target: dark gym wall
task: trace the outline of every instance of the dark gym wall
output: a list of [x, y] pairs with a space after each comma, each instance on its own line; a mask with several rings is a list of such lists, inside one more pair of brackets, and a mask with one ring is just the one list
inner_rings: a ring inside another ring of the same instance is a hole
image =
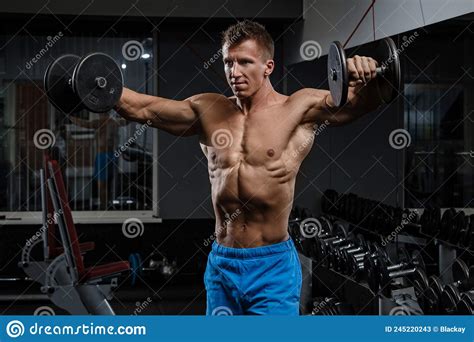
[[134, 2], [126, 0], [109, 0], [93, 1], [87, 0], [65, 1], [44, 0], [40, 1], [28, 0], [19, 1], [5, 1], [0, 4], [0, 13], [19, 13], [50, 14], [61, 15], [65, 14], [76, 15], [127, 16], [167, 17], [214, 18], [250, 17], [269, 18], [297, 18], [302, 14], [303, 1], [270, 0], [232, 1], [210, 0], [201, 1], [183, 0], [170, 0], [166, 1], [144, 0]]

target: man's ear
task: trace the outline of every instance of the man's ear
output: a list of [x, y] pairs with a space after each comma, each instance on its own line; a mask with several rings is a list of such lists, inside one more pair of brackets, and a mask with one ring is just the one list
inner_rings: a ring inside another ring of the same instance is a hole
[[266, 78], [267, 77], [273, 72], [274, 66], [274, 60], [270, 59], [271, 60], [267, 60], [265, 64], [265, 70], [264, 74]]

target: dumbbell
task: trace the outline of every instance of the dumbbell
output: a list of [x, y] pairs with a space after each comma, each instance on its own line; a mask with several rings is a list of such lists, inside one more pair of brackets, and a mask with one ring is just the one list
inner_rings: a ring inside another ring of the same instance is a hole
[[351, 270], [348, 266], [349, 266], [348, 261], [349, 258], [354, 258], [354, 260], [358, 260], [364, 255], [369, 254], [372, 250], [372, 246], [366, 242], [362, 235], [357, 235], [356, 237], [348, 240], [342, 245], [338, 245], [328, 246], [327, 250], [330, 257], [331, 262], [332, 266], [335, 270], [348, 275], [352, 275]]
[[437, 237], [440, 240], [458, 246], [474, 250], [474, 215], [466, 216], [463, 210], [457, 211], [453, 208], [446, 209], [441, 216], [441, 210], [438, 208], [427, 207], [424, 211], [420, 221], [421, 225], [421, 230], [424, 234]]
[[288, 230], [289, 234], [292, 238], [298, 251], [304, 255], [309, 257], [309, 241], [302, 235], [301, 228], [301, 222], [307, 218], [312, 216], [307, 208], [301, 208], [297, 206], [291, 210], [288, 226]]
[[425, 267], [422, 259], [413, 256], [411, 260], [402, 262], [394, 265], [390, 265], [388, 260], [381, 256], [378, 256], [374, 258], [364, 258], [364, 270], [367, 275], [367, 279], [370, 289], [375, 293], [379, 293], [380, 289], [384, 296], [389, 297], [391, 289], [390, 284], [393, 279], [401, 277], [411, 276], [414, 282], [415, 280], [427, 286], [428, 280], [424, 272], [420, 272]]
[[457, 258], [452, 265], [453, 278], [457, 280], [452, 283], [444, 285], [439, 277], [433, 275], [429, 277], [428, 286], [425, 284], [416, 284], [415, 290], [421, 306], [425, 314], [452, 314], [464, 312], [469, 312], [468, 308], [474, 309], [472, 303], [473, 295], [471, 291], [474, 287], [474, 277], [470, 274], [469, 269], [463, 260]]
[[349, 303], [345, 303], [334, 297], [325, 298], [319, 297], [315, 297], [317, 298], [313, 298], [313, 307], [311, 315], [348, 315], [353, 314], [353, 310]]
[[461, 296], [462, 292], [466, 292], [466, 301], [465, 305], [471, 302], [468, 300], [469, 296], [468, 292], [474, 288], [474, 278], [470, 272], [468, 267], [464, 261], [458, 258], [453, 262], [452, 269], [453, 279], [457, 280], [452, 283], [444, 285], [444, 286], [439, 278], [435, 276], [430, 276], [429, 280], [429, 285], [435, 292], [439, 299], [440, 303], [439, 307], [442, 313], [448, 314], [457, 313], [458, 309], [458, 303], [462, 300]]
[[352, 250], [342, 250], [340, 262], [343, 267], [342, 273], [352, 275], [354, 278], [359, 279], [364, 275], [364, 260], [367, 258], [375, 258], [381, 255], [384, 259], [389, 260], [388, 255], [384, 249], [380, 247], [377, 243], [373, 243], [369, 245], [369, 248], [363, 251], [352, 253], [351, 254]]
[[102, 113], [110, 111], [120, 98], [123, 88], [123, 77], [120, 69], [115, 61], [109, 56], [103, 53], [91, 53], [81, 58], [78, 56], [70, 54], [64, 55], [54, 60], [47, 68], [44, 77], [44, 85], [48, 99], [55, 108], [66, 114], [73, 114], [85, 109], [98, 113]]
[[357, 237], [352, 234], [349, 234], [343, 225], [336, 222], [332, 227], [332, 234], [326, 233], [320, 236], [315, 236], [312, 242], [311, 255], [314, 260], [324, 267], [329, 267], [333, 266], [337, 269], [337, 261], [335, 252], [339, 249], [346, 249], [356, 247], [356, 244], [363, 244], [361, 236]]
[[[371, 57], [378, 61], [379, 65], [376, 70], [379, 82], [377, 82], [380, 97], [385, 103], [389, 103], [397, 97], [401, 86], [401, 76], [400, 61], [396, 46], [394, 42], [391, 38], [386, 38], [369, 45], [371, 52]], [[341, 42], [335, 41], [329, 47], [327, 68], [328, 72], [328, 81], [332, 99], [336, 106], [340, 107], [347, 103], [349, 83], [349, 77], [347, 68], [346, 55]]]

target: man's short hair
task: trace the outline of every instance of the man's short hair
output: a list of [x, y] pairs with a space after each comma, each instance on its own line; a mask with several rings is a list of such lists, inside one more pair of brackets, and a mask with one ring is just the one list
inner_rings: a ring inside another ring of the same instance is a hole
[[237, 45], [242, 42], [248, 39], [253, 39], [259, 44], [261, 48], [265, 50], [265, 57], [268, 59], [273, 59], [274, 55], [274, 43], [272, 38], [264, 26], [256, 22], [248, 20], [244, 20], [236, 23], [227, 28], [222, 34], [222, 46], [227, 43], [229, 47]]

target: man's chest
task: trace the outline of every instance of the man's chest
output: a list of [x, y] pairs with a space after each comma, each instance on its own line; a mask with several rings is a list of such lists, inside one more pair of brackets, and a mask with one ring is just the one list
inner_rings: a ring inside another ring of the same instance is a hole
[[280, 160], [294, 138], [297, 131], [297, 123], [289, 117], [287, 113], [283, 113], [276, 111], [272, 113], [267, 111], [256, 115], [236, 115], [231, 117], [226, 120], [218, 121], [206, 127], [205, 142], [205, 152], [209, 161], [217, 167], [229, 167], [237, 164], [243, 162], [249, 165], [260, 166]]

